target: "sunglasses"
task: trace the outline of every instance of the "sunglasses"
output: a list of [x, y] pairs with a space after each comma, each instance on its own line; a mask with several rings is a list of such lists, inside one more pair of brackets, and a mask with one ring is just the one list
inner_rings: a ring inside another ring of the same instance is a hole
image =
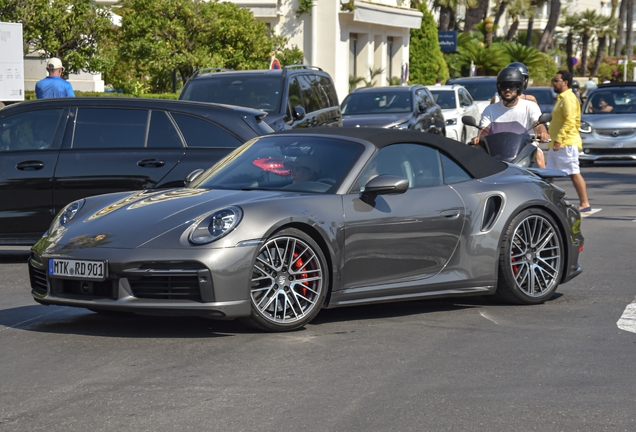
[[502, 82], [497, 84], [498, 88], [501, 90], [519, 90], [521, 87], [521, 83], [517, 82]]
[[563, 79], [559, 78], [554, 78], [550, 81], [553, 83], [560, 82], [558, 81], [563, 81]]

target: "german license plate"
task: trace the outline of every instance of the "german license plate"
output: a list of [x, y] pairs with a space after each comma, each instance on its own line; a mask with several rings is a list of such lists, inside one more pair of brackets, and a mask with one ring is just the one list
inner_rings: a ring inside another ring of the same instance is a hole
[[609, 148], [622, 148], [623, 146], [623, 142], [619, 142], [617, 143], [611, 143], [609, 144]]
[[50, 258], [48, 265], [48, 275], [52, 277], [72, 278], [76, 278], [98, 280], [105, 280], [107, 269], [107, 263], [104, 261], [92, 261], [57, 259]]

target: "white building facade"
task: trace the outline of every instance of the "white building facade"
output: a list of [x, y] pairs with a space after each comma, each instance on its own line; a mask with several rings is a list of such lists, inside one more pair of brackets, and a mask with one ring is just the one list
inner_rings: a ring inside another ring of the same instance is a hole
[[257, 19], [266, 23], [274, 33], [290, 38], [289, 45], [296, 45], [303, 51], [305, 64], [319, 67], [331, 75], [334, 80], [340, 101], [349, 93], [349, 76], [370, 77], [370, 70], [382, 69], [382, 73], [375, 78], [376, 86], [387, 86], [389, 77], [401, 77], [409, 60], [409, 51], [410, 29], [421, 27], [422, 13], [416, 10], [400, 6], [401, 0], [390, 0], [370, 1], [354, 0], [350, 3], [339, 0], [314, 0], [311, 4], [311, 12], [297, 13], [300, 6], [299, 0], [231, 0], [234, 4], [249, 8]]

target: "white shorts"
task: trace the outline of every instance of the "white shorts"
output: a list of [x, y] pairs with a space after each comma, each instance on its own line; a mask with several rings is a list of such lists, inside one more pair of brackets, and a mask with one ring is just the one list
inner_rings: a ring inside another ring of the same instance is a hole
[[562, 146], [557, 152], [552, 149], [549, 149], [545, 168], [563, 171], [570, 175], [580, 173], [579, 160], [579, 152], [578, 147], [571, 145], [566, 146]]

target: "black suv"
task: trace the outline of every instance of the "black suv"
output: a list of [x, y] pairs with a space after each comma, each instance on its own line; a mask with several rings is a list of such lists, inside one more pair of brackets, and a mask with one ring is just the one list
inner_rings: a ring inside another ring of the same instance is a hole
[[337, 95], [333, 81], [329, 74], [317, 67], [302, 65], [285, 66], [282, 70], [256, 70], [238, 71], [223, 69], [203, 69], [197, 72], [188, 80], [179, 97], [180, 100], [220, 103], [248, 107], [265, 111], [268, 115], [264, 119], [274, 130], [278, 131], [301, 127], [342, 126], [342, 118]]
[[261, 119], [263, 112], [247, 108], [168, 100], [124, 98], [82, 98], [41, 99], [15, 104], [0, 111], [0, 238], [0, 245], [33, 244], [46, 230], [57, 212], [68, 203], [86, 196], [121, 191], [176, 187], [182, 187], [187, 174], [199, 168], [207, 168], [249, 139], [273, 131]]

